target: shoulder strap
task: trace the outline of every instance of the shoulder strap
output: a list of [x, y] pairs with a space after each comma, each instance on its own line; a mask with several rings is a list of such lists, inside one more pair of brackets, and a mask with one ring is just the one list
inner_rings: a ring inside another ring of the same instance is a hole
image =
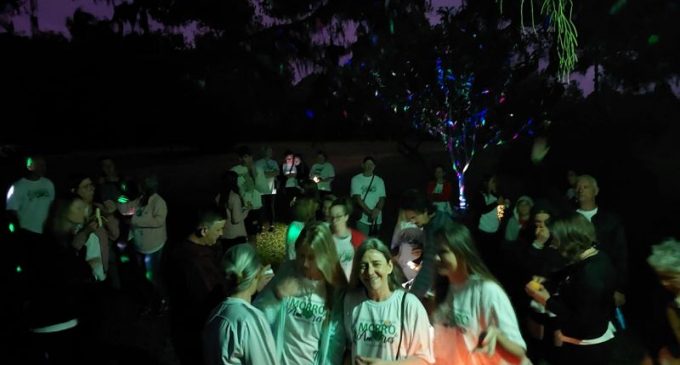
[[373, 174], [371, 179], [367, 188], [366, 192], [365, 192], [363, 197], [362, 199], [364, 202], [366, 198], [368, 193], [369, 193], [371, 187], [374, 179], [375, 178], [375, 174]]
[[405, 312], [405, 303], [406, 297], [409, 293], [405, 291], [401, 301], [401, 312], [400, 319], [401, 323], [400, 330], [400, 335], [397, 354], [395, 360], [399, 360], [400, 358], [401, 347], [403, 336], [405, 329], [404, 330]]

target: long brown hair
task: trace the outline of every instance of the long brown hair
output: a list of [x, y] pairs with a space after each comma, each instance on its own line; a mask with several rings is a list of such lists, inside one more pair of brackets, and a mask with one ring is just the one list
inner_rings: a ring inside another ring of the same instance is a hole
[[552, 243], [557, 246], [557, 251], [571, 263], [578, 261], [582, 253], [593, 245], [596, 241], [596, 234], [594, 226], [589, 220], [579, 213], [572, 213], [564, 217], [558, 219], [553, 222], [550, 227], [550, 231], [552, 239]]
[[[445, 244], [455, 256], [459, 266], [463, 264], [469, 274], [475, 274], [485, 281], [491, 281], [498, 284], [498, 280], [494, 276], [483, 261], [479, 253], [471, 234], [469, 230], [465, 225], [449, 220], [435, 233], [435, 237]], [[437, 302], [445, 299], [448, 288], [448, 283], [439, 282], [435, 287]]]

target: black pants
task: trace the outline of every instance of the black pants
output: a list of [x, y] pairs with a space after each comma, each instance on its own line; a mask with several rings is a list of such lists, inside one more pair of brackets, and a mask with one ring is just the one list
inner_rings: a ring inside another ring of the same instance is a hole
[[32, 333], [29, 335], [30, 347], [27, 364], [46, 365], [44, 364], [55, 365], [64, 365], [79, 364], [83, 362], [79, 355], [84, 351], [79, 348], [79, 333], [77, 326], [67, 330], [51, 333]]
[[261, 233], [262, 229], [262, 219], [263, 207], [258, 209], [254, 209], [250, 211], [244, 221], [246, 231], [249, 236]]
[[274, 225], [276, 215], [275, 211], [276, 203], [275, 205], [276, 199], [276, 194], [268, 194], [266, 195], [262, 195], [263, 208], [263, 221], [269, 222], [270, 227]]

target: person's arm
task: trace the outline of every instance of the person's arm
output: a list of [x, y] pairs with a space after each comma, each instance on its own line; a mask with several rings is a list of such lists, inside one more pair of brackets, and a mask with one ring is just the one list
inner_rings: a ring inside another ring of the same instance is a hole
[[525, 349], [521, 347], [518, 343], [509, 339], [501, 330], [494, 326], [489, 326], [484, 337], [481, 342], [481, 347], [476, 350], [479, 351], [484, 352], [490, 355], [494, 354], [498, 345], [507, 352], [518, 358], [523, 358], [525, 355]]
[[235, 195], [230, 194], [229, 201], [229, 213], [231, 220], [231, 224], [235, 225], [236, 224], [240, 223], [248, 216], [249, 210], [243, 208], [240, 197]]
[[336, 291], [334, 298], [333, 309], [330, 320], [324, 331], [328, 332], [326, 335], [329, 340], [328, 349], [328, 353], [326, 354], [325, 363], [334, 364], [342, 364], [345, 356], [346, 344], [346, 334], [344, 326], [344, 293]]
[[322, 178], [321, 181], [326, 182], [331, 182], [334, 180], [335, 176], [335, 171], [333, 165], [331, 165], [329, 164], [327, 171], [329, 173], [325, 174], [328, 176]]
[[512, 305], [507, 295], [498, 284], [489, 281], [483, 284], [484, 296], [483, 294], [484, 307], [489, 308], [486, 313], [486, 322], [491, 324], [486, 328], [486, 335], [482, 340], [480, 346], [477, 350], [487, 353], [491, 355], [496, 352], [496, 346], [500, 346], [504, 351], [515, 357], [521, 358], [525, 356], [526, 346], [519, 329], [518, 322]]
[[428, 199], [430, 199], [432, 201], [437, 201], [438, 199], [439, 194], [435, 194], [434, 191], [435, 185], [436, 187], [436, 182], [434, 181], [429, 181], [426, 187], [426, 192]]
[[450, 202], [452, 195], [452, 185], [448, 182], [444, 182], [443, 186], [443, 190], [440, 199], [442, 201]]
[[276, 353], [276, 346], [273, 337], [269, 328], [259, 326], [258, 323], [251, 321], [257, 321], [257, 318], [248, 318], [248, 322], [244, 323], [245, 328], [243, 329], [242, 336], [242, 348], [245, 355], [245, 363], [252, 364], [266, 364], [279, 365], [279, 359]]
[[625, 289], [627, 284], [628, 264], [628, 246], [624, 228], [620, 221], [617, 218], [615, 222], [614, 243], [614, 247], [616, 254], [612, 259], [615, 260], [614, 264], [617, 270], [617, 279], [615, 295], [615, 301], [617, 306], [622, 306], [625, 302]]

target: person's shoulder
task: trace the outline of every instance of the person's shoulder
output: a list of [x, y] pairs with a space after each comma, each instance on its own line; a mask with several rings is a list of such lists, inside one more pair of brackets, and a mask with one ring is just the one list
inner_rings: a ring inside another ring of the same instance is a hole
[[422, 310], [424, 313], [426, 310], [419, 298], [415, 294], [408, 292], [404, 290], [398, 289], [397, 292], [403, 293], [399, 297], [399, 302], [404, 302], [405, 310], [410, 312], [414, 310], [418, 311]]
[[597, 213], [593, 216], [593, 219], [615, 223], [620, 223], [621, 219], [619, 215], [614, 211], [604, 208], [598, 207]]

